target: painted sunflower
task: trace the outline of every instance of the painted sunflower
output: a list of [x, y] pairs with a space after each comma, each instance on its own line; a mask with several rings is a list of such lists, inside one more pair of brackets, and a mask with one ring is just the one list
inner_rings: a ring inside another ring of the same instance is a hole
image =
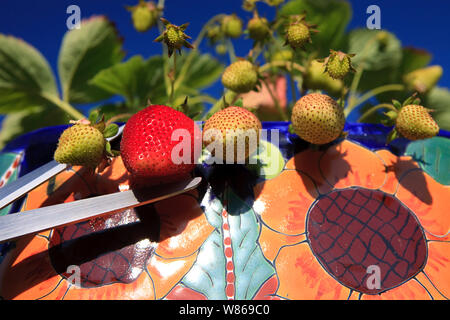
[[410, 156], [397, 157], [387, 150], [371, 151], [355, 143], [345, 140], [322, 151], [307, 150], [297, 154], [287, 162], [283, 171], [276, 177], [256, 185], [253, 208], [263, 222], [259, 242], [265, 257], [275, 266], [279, 284], [276, 293], [280, 297], [291, 299], [447, 299], [450, 295], [450, 218], [446, 201], [450, 196], [450, 187], [442, 185], [423, 171]]
[[[208, 223], [199, 204], [197, 191], [190, 192], [135, 210], [128, 210], [102, 218], [98, 218], [44, 232], [34, 236], [22, 238], [15, 243], [16, 247], [5, 256], [0, 269], [0, 296], [5, 299], [74, 299], [78, 300], [95, 299], [160, 299], [165, 297], [187, 272], [195, 261], [200, 246], [213, 229]], [[89, 175], [79, 167], [62, 173], [30, 193], [24, 206], [26, 210], [97, 195], [115, 192], [128, 188], [128, 175], [119, 156], [102, 174], [94, 176]], [[77, 266], [81, 281], [77, 285], [73, 277], [75, 270], [72, 266]]]

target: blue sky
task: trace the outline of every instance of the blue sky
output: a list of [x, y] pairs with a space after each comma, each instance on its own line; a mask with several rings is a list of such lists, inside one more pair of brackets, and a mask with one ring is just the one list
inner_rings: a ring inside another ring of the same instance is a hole
[[[156, 28], [146, 33], [142, 34], [135, 31], [132, 26], [129, 13], [124, 9], [124, 5], [134, 5], [139, 0], [66, 0], [51, 1], [21, 0], [2, 0], [0, 6], [0, 33], [10, 34], [23, 39], [31, 44], [44, 54], [55, 72], [58, 53], [62, 38], [66, 31], [67, 7], [72, 4], [78, 5], [81, 9], [82, 19], [93, 15], [104, 14], [115, 22], [117, 29], [124, 39], [123, 47], [129, 57], [138, 53], [146, 57], [161, 53], [161, 44], [152, 42], [158, 35]], [[395, 0], [350, 0], [353, 7], [353, 15], [349, 28], [365, 27], [367, 17], [366, 8], [373, 3], [381, 8], [381, 20], [382, 28], [395, 33], [401, 41], [404, 46], [412, 46], [425, 49], [432, 53], [433, 57], [432, 64], [441, 64], [444, 68], [444, 74], [439, 83], [440, 86], [450, 87], [450, 67], [449, 56], [450, 48], [449, 33], [450, 1], [444, 0]], [[252, 14], [241, 9], [242, 0], [166, 0], [166, 8], [164, 16], [173, 23], [178, 25], [189, 21], [190, 25], [186, 32], [194, 38], [199, 32], [203, 24], [212, 16], [218, 13], [235, 13], [247, 20]], [[237, 55], [246, 55], [251, 45], [251, 41], [242, 38], [235, 43]], [[273, 17], [272, 9], [261, 3], [260, 11], [269, 18]], [[222, 92], [219, 84], [207, 91], [217, 97]], [[205, 43], [201, 49], [211, 50]], [[222, 62], [227, 63], [226, 58]]]

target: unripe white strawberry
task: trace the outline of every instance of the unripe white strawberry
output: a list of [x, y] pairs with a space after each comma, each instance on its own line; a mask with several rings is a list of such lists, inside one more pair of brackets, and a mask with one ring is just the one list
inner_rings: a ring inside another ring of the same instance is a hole
[[292, 111], [291, 121], [295, 132], [298, 135], [304, 140], [313, 144], [321, 145], [331, 142], [340, 136], [343, 130], [345, 123], [345, 117], [342, 109], [334, 99], [324, 94], [316, 93], [312, 93], [304, 96], [296, 103]]

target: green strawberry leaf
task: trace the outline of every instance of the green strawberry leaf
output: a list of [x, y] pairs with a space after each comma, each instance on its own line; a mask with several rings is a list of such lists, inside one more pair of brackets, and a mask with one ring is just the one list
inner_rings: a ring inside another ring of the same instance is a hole
[[88, 120], [92, 123], [94, 124], [97, 123], [98, 117], [99, 119], [100, 111], [97, 109], [93, 109], [95, 110], [92, 110], [89, 114]]
[[403, 53], [401, 43], [397, 37], [393, 34], [384, 30], [355, 29], [348, 34], [348, 53], [357, 54], [351, 59], [356, 68], [362, 64], [363, 64], [365, 70], [375, 71], [394, 67], [398, 69], [401, 62]]
[[401, 64], [401, 73], [406, 74], [410, 72], [427, 66], [431, 61], [432, 57], [430, 53], [425, 50], [411, 47], [406, 47], [402, 49], [403, 53], [403, 58]]
[[397, 100], [393, 99], [392, 102], [392, 103], [397, 110], [400, 110], [402, 106], [402, 104]]
[[165, 100], [166, 95], [163, 72], [163, 58], [160, 56], [151, 57], [146, 61], [140, 56], [134, 56], [126, 61], [112, 66], [99, 72], [89, 83], [113, 95], [119, 95], [124, 97], [126, 106], [132, 109], [140, 108], [146, 105], [149, 99], [153, 103], [157, 103]]
[[58, 69], [60, 78], [64, 101], [72, 103], [89, 103], [103, 100], [111, 96], [110, 93], [90, 84], [89, 80], [93, 77], [100, 71], [113, 65], [121, 61], [124, 55], [121, 48], [121, 40], [114, 26], [104, 16], [98, 16], [82, 21], [80, 29], [74, 29], [67, 32], [64, 36], [58, 59]]
[[33, 107], [21, 111], [10, 113], [3, 119], [0, 134], [0, 148], [4, 147], [6, 143], [26, 132], [29, 132], [43, 127], [55, 125], [66, 124], [68, 123], [70, 119], [68, 115], [56, 108], [51, 111], [52, 116], [48, 117], [48, 109], [44, 107]]
[[424, 106], [435, 111], [431, 115], [438, 124], [440, 128], [445, 130], [450, 131], [450, 91], [448, 88], [438, 87], [434, 87], [424, 98], [423, 106]]
[[0, 34], [0, 113], [21, 112], [26, 108], [34, 109], [38, 107], [50, 106], [52, 104], [44, 97], [48, 95], [53, 96], [57, 96], [58, 92], [54, 76], [50, 67], [45, 58], [36, 49], [20, 39], [11, 36], [7, 36]]
[[[186, 87], [196, 89], [202, 89], [207, 87], [213, 84], [220, 77], [224, 70], [224, 65], [217, 60], [209, 54], [200, 54], [196, 52], [193, 52], [194, 57], [188, 69], [185, 77], [183, 80], [183, 86]], [[189, 55], [183, 55], [179, 57], [179, 65], [182, 67], [188, 56]], [[181, 72], [181, 68], [178, 68], [178, 71]], [[180, 74], [178, 72], [177, 76]]]
[[112, 137], [118, 133], [119, 128], [117, 124], [111, 123], [113, 124], [109, 124], [105, 129], [103, 133], [103, 136], [106, 138]]
[[400, 136], [397, 130], [394, 128], [388, 135], [387, 137], [386, 144], [388, 144], [397, 138], [401, 137]]
[[111, 147], [111, 145], [109, 141], [108, 140], [105, 144], [105, 150], [106, 154], [112, 156]]

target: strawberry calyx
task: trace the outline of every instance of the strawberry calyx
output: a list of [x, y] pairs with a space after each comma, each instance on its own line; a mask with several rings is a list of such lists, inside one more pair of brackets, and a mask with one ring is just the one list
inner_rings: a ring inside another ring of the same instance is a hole
[[189, 24], [190, 23], [186, 23], [179, 26], [175, 25], [171, 23], [167, 20], [161, 17], [160, 20], [164, 24], [165, 28], [162, 34], [157, 37], [154, 41], [157, 42], [163, 42], [167, 45], [168, 49], [168, 56], [171, 57], [174, 51], [178, 51], [181, 54], [182, 47], [193, 49], [194, 47], [187, 40], [192, 38], [184, 33]]

